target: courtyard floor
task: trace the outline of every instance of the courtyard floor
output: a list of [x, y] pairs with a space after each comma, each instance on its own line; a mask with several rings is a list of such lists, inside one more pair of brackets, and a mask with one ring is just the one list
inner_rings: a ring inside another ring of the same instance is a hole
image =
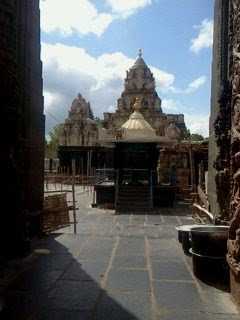
[[205, 320], [231, 320], [240, 319], [238, 311], [231, 298], [229, 293], [207, 285], [196, 279], [192, 273], [191, 258], [184, 255], [182, 249], [177, 240], [176, 225], [192, 223], [191, 214], [187, 206], [179, 204], [174, 208], [161, 209], [160, 214], [151, 215], [137, 214], [114, 215], [113, 211], [94, 209], [90, 207], [91, 197], [87, 193], [78, 192], [78, 216], [77, 235], [73, 234], [72, 227], [63, 229], [58, 232], [40, 240], [35, 245], [35, 249], [45, 249], [34, 253], [29, 261], [25, 270], [10, 286], [7, 291], [5, 318], [20, 320], [103, 320]]

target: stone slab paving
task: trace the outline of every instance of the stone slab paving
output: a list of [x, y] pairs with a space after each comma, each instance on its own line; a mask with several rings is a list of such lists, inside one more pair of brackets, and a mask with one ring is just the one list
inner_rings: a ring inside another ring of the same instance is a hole
[[16, 281], [9, 286], [6, 295], [6, 308], [1, 319], [36, 320], [129, 320], [233, 320], [240, 319], [239, 313], [228, 292], [223, 291], [203, 283], [195, 278], [192, 272], [191, 258], [184, 255], [182, 250], [177, 240], [176, 225], [188, 223], [192, 223], [190, 212], [186, 206], [180, 205], [174, 208], [162, 209], [159, 214], [150, 215], [136, 214], [114, 215], [113, 211], [94, 209], [90, 208], [90, 197], [85, 193], [80, 193], [78, 200], [78, 235], [73, 235], [72, 226], [61, 230], [57, 233], [42, 239], [34, 245], [39, 249], [47, 249], [46, 254], [38, 255], [30, 267], [21, 274]]

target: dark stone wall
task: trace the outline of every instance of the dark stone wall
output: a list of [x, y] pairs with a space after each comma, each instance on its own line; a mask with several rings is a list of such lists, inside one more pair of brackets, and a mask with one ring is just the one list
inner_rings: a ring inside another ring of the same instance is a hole
[[43, 194], [44, 150], [44, 141], [45, 121], [43, 113], [42, 77], [42, 64], [40, 58], [40, 19], [39, 0], [22, 0], [19, 9], [20, 12], [18, 24], [19, 36], [18, 48], [19, 56], [19, 64], [22, 68], [23, 76], [24, 117], [22, 129], [24, 133], [24, 149], [25, 157], [24, 161], [26, 165], [25, 172], [26, 181], [25, 202], [25, 207], [30, 215], [38, 216], [42, 208]]
[[1, 194], [2, 204], [7, 209], [1, 210], [0, 237], [0, 256], [12, 257], [26, 253], [28, 245], [29, 230], [33, 230], [31, 236], [39, 231], [39, 213], [42, 209], [43, 189], [44, 127], [42, 84], [42, 68], [40, 60], [40, 23], [39, 0], [1, 0], [0, 5], [0, 94], [1, 107], [0, 111], [2, 122], [0, 127], [1, 143], [0, 159], [2, 174], [2, 190]]
[[229, 216], [230, 186], [230, 174], [229, 170], [230, 166], [230, 139], [231, 115], [229, 101], [229, 73], [228, 68], [229, 50], [228, 46], [229, 40], [229, 0], [215, 0], [214, 33], [213, 55], [212, 72], [211, 112], [210, 119], [209, 148], [208, 177], [208, 194], [210, 206], [210, 210], [216, 218], [223, 220], [228, 220]]

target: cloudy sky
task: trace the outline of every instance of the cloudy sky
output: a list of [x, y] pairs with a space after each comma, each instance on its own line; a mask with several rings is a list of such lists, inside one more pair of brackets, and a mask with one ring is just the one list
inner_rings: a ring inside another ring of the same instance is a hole
[[65, 118], [72, 101], [79, 91], [90, 102], [95, 115], [101, 117], [104, 111], [113, 111], [116, 107], [116, 102], [123, 89], [123, 82], [126, 72], [135, 61], [139, 47], [143, 49], [143, 55], [146, 62], [150, 67], [155, 76], [158, 93], [162, 100], [163, 111], [167, 113], [184, 113], [186, 123], [192, 132], [208, 135], [208, 122], [210, 106], [211, 67], [212, 53], [213, 13], [213, 0], [40, 0], [41, 13], [42, 51], [46, 124], [47, 132], [58, 123], [62, 122]]

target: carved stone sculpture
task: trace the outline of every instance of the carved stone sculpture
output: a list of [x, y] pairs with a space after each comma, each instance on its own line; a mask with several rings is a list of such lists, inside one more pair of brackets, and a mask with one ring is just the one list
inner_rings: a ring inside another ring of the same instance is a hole
[[230, 0], [229, 38], [230, 42], [229, 46], [230, 50], [229, 77], [231, 81], [231, 98], [230, 96], [232, 122], [231, 133], [231, 171], [233, 180], [232, 187], [232, 191], [230, 207], [231, 209], [232, 217], [230, 224], [227, 259], [231, 270], [231, 291], [237, 302], [240, 303], [240, 0]]

